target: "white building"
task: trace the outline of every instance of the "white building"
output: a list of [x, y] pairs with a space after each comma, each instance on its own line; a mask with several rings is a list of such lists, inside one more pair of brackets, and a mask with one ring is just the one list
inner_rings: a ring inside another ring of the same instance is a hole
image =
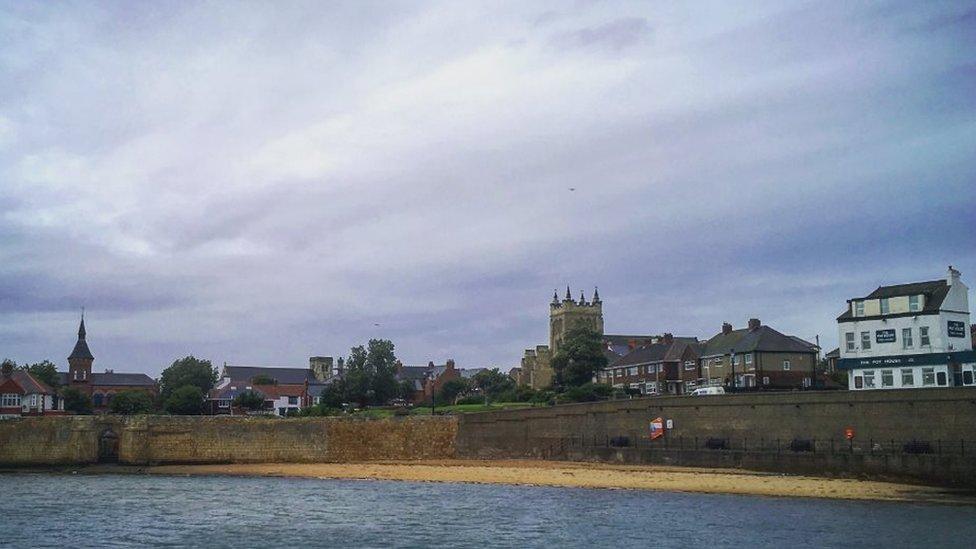
[[848, 300], [848, 309], [837, 318], [841, 353], [836, 368], [849, 371], [849, 389], [860, 390], [961, 386], [976, 386], [976, 366], [969, 327], [968, 289], [960, 280], [960, 273], [950, 266], [946, 279], [880, 287], [866, 297]]

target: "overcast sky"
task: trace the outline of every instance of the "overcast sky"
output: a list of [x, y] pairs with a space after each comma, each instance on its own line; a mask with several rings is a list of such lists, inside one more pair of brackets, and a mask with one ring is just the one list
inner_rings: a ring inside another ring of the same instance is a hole
[[547, 342], [548, 305], [554, 288], [600, 289], [608, 333], [713, 336], [725, 320], [740, 328], [753, 316], [783, 332], [836, 345], [836, 318], [850, 297], [865, 295], [879, 285], [942, 278], [950, 262], [976, 287], [976, 3], [779, 2], [563, 2], [264, 2], [0, 3], [0, 355], [25, 363], [47, 358], [65, 368], [83, 305], [96, 367], [153, 374], [185, 354], [238, 364], [303, 366], [310, 355], [339, 356], [373, 336], [392, 339], [405, 364], [455, 358], [460, 367], [516, 366], [523, 349]]

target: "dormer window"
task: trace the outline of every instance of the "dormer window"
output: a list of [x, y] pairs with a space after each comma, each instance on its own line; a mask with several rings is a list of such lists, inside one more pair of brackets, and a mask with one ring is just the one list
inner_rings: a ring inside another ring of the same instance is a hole
[[909, 311], [914, 312], [921, 310], [920, 301], [920, 295], [910, 295], [909, 298]]
[[890, 310], [889, 302], [888, 298], [880, 298], [880, 310], [882, 315], [886, 315], [889, 314]]
[[855, 304], [855, 316], [860, 317], [864, 316], [864, 302], [862, 301], [856, 301]]

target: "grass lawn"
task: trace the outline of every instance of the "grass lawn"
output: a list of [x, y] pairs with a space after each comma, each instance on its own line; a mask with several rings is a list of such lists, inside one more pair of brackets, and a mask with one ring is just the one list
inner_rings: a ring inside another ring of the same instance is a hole
[[[511, 409], [530, 408], [534, 404], [525, 402], [510, 402], [506, 403], [492, 403], [488, 405], [480, 404], [470, 404], [443, 406], [436, 406], [435, 411], [439, 413], [465, 413], [480, 412], [496, 410]], [[412, 415], [430, 415], [432, 409], [428, 406], [415, 406], [412, 410]]]

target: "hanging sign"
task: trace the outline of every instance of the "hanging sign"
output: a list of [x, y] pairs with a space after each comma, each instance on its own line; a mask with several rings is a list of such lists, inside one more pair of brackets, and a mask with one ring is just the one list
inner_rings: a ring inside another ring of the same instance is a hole
[[650, 423], [650, 439], [653, 440], [663, 436], [665, 431], [663, 419], [659, 417], [654, 419]]

